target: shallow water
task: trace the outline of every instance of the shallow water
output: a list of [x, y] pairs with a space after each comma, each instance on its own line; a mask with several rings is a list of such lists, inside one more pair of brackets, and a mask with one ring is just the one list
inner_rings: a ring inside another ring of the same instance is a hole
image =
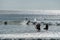
[[34, 26], [26, 25], [0, 25], [0, 34], [5, 34], [18, 33], [25, 33], [36, 32], [35, 27]]
[[[20, 33], [36, 33], [38, 31], [35, 29], [35, 25], [24, 25], [26, 24], [22, 25], [21, 24], [19, 25], [0, 25], [0, 34], [7, 34]], [[60, 32], [60, 26], [49, 26], [49, 27], [48, 31], [53, 32]], [[41, 31], [39, 32], [46, 32], [46, 30], [42, 29], [46, 26], [45, 25], [41, 25]]]
[[[11, 15], [13, 14], [7, 15], [3, 14], [5, 15], [0, 15], [0, 34], [14, 34], [18, 33], [16, 34], [25, 33], [38, 33], [36, 29], [35, 30], [35, 25], [26, 25], [25, 22], [22, 22], [26, 19], [24, 18], [28, 18], [28, 20], [30, 20], [34, 21], [35, 17], [37, 20], [38, 21], [43, 22], [47, 22], [48, 24], [48, 22], [56, 25], [52, 25], [52, 27], [50, 24], [48, 31], [51, 32], [60, 32], [60, 25], [57, 25], [55, 24], [58, 23], [60, 24], [60, 15], [13, 15], [15, 14]], [[41, 31], [39, 32], [43, 33], [41, 32], [46, 32], [46, 30], [42, 29], [46, 26], [45, 25], [41, 25]], [[39, 40], [40, 38], [36, 39], [20, 39], [23, 40]], [[4, 21], [8, 21], [8, 25], [4, 25]], [[48, 39], [51, 40], [56, 40], [58, 39], [53, 38], [55, 39], [51, 38], [53, 39]], [[49, 40], [47, 39], [41, 38], [43, 39], [41, 40]], [[18, 40], [18, 39], [19, 38], [15, 39]], [[60, 40], [59, 38], [58, 40], [59, 40]], [[1, 21], [2, 21], [2, 22], [1, 23]], [[20, 23], [21, 23], [21, 24], [20, 25]]]

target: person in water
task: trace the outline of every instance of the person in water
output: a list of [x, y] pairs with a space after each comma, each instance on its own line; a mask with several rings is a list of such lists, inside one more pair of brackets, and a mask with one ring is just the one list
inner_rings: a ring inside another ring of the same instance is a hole
[[46, 27], [43, 29], [48, 30], [48, 26], [50, 25], [46, 24]]
[[7, 25], [7, 21], [6, 22], [5, 20], [4, 25]]
[[30, 21], [30, 20], [25, 24], [29, 25]]
[[36, 26], [37, 31], [39, 32], [40, 30], [40, 25], [41, 27], [40, 23], [37, 23]]
[[24, 18], [27, 20], [28, 20], [28, 18]]

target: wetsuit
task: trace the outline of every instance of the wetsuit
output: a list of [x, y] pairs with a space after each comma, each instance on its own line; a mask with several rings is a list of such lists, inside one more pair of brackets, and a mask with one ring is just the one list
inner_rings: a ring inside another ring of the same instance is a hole
[[45, 25], [47, 26], [43, 29], [48, 30], [48, 24]]
[[7, 25], [7, 22], [5, 20], [4, 24]]
[[36, 25], [36, 29], [39, 31], [40, 31], [40, 27], [41, 25], [39, 23]]
[[30, 20], [25, 24], [29, 25], [30, 21]]

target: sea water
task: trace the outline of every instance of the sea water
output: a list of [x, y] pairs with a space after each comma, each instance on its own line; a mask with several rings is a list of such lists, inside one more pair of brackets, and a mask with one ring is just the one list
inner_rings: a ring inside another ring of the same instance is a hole
[[[57, 25], [57, 23], [60, 23], [60, 15], [41, 15], [29, 14], [0, 14], [0, 34], [14, 34], [19, 33], [17, 34], [24, 33], [37, 33], [37, 31], [35, 27], [36, 26], [31, 24], [29, 25], [25, 25], [27, 24], [23, 21], [28, 21], [29, 20], [34, 21], [35, 17], [36, 19], [36, 21], [45, 22], [47, 22], [48, 24], [48, 22], [53, 24], [54, 25], [50, 25], [48, 31], [53, 32], [60, 32], [60, 25]], [[41, 25], [41, 31], [39, 32], [47, 32], [43, 29], [45, 26], [45, 25]], [[7, 21], [9, 23], [6, 25], [4, 25], [4, 21]], [[28, 20], [26, 20], [27, 17]]]

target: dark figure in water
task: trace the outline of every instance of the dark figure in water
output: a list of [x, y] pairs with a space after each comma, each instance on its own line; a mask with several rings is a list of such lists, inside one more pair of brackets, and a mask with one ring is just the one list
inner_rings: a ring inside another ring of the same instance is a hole
[[43, 29], [48, 30], [48, 24], [45, 25], [47, 26]]
[[24, 18], [27, 20], [28, 20], [28, 18]]
[[41, 26], [39, 22], [36, 26], [37, 31], [39, 32], [40, 30], [40, 26]]
[[5, 20], [4, 24], [7, 25], [7, 22]]
[[32, 22], [34, 26], [35, 25], [36, 25], [37, 22]]
[[30, 21], [30, 20], [25, 24], [29, 25]]

